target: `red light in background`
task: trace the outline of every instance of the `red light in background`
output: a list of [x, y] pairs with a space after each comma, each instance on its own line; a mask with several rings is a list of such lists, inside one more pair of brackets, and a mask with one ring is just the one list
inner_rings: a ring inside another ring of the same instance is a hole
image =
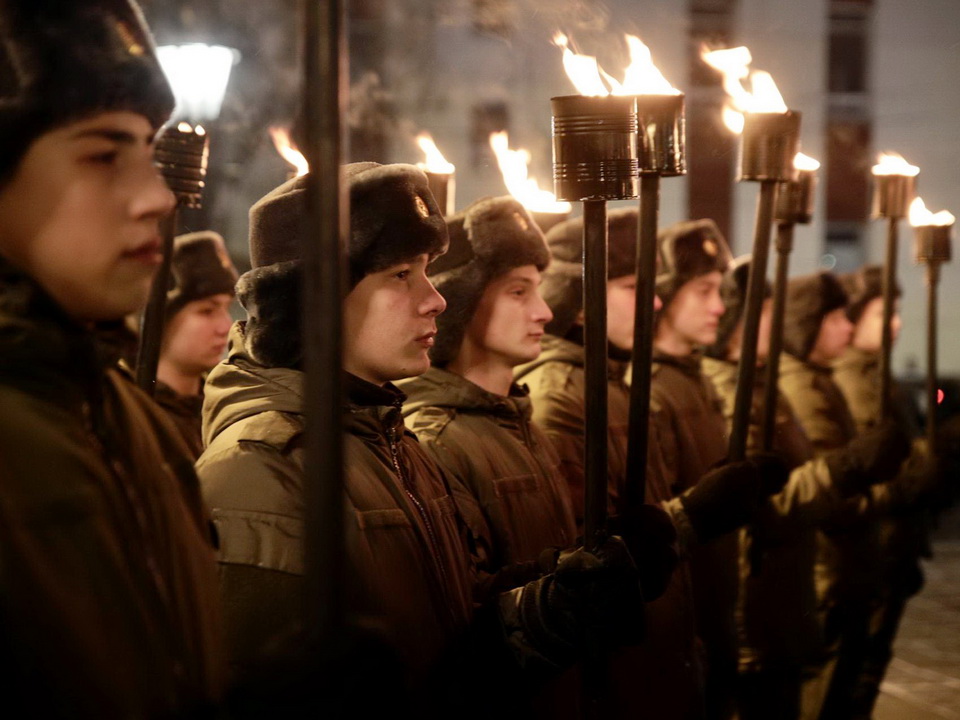
[[944, 392], [942, 389], [938, 389], [937, 394], [937, 405], [942, 404], [943, 400], [944, 400]]

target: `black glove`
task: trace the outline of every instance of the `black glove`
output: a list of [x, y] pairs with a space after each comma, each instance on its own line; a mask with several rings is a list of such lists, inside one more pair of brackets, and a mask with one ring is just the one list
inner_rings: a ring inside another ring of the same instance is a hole
[[756, 466], [760, 476], [760, 484], [759, 491], [761, 496], [765, 498], [780, 493], [786, 485], [790, 476], [790, 468], [780, 454], [773, 452], [760, 452], [749, 455], [749, 460]]
[[560, 556], [556, 571], [524, 586], [519, 607], [520, 621], [529, 642], [543, 655], [559, 666], [566, 665], [585, 653], [588, 647], [608, 648], [639, 643], [643, 634], [643, 601], [637, 569], [624, 542], [619, 537], [611, 536], [594, 552], [579, 548], [564, 551]]
[[891, 480], [898, 474], [901, 464], [910, 452], [910, 443], [908, 437], [899, 424], [889, 420], [876, 427], [865, 432], [840, 449], [828, 453], [824, 457], [833, 482], [840, 494], [847, 497], [864, 492], [871, 485]]
[[907, 512], [935, 505], [940, 495], [941, 485], [943, 475], [938, 457], [912, 460], [897, 478], [888, 484], [894, 498], [895, 510]]
[[679, 561], [679, 555], [676, 547], [677, 537], [676, 530], [668, 514], [658, 506], [645, 504], [627, 509], [619, 514], [609, 518], [608, 527], [611, 533], [622, 537], [637, 565], [643, 597], [648, 602], [655, 600], [663, 594]]
[[749, 460], [727, 463], [710, 471], [695, 485], [680, 496], [681, 502], [699, 541], [704, 543], [734, 530], [750, 521], [762, 497], [760, 490], [762, 479], [757, 464]]

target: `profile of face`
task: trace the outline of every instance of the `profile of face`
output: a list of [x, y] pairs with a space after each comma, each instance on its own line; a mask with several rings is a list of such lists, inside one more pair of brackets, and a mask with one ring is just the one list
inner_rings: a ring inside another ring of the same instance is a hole
[[175, 366], [182, 375], [199, 376], [213, 368], [222, 359], [232, 321], [229, 309], [233, 301], [233, 295], [223, 293], [192, 301], [184, 305], [169, 321], [165, 329], [161, 360]]
[[849, 344], [852, 336], [853, 326], [847, 318], [845, 308], [839, 308], [826, 314], [821, 323], [819, 331], [809, 358], [814, 363], [824, 365], [841, 356]]
[[[857, 348], [869, 352], [879, 352], [882, 347], [883, 307], [883, 297], [878, 297], [869, 301], [864, 308], [860, 318], [854, 327], [852, 345]], [[900, 332], [902, 323], [899, 312], [900, 301], [896, 299], [890, 325], [893, 341], [896, 342]]]
[[637, 287], [635, 275], [628, 275], [608, 280], [607, 285], [607, 331], [608, 341], [614, 346], [622, 350], [632, 351], [634, 331], [636, 295]]
[[58, 127], [38, 137], [27, 150], [9, 181], [0, 188], [0, 254], [39, 283], [70, 316], [82, 321], [114, 320], [138, 310], [145, 304], [151, 281], [162, 259], [159, 221], [174, 208], [174, 197], [153, 163], [153, 130], [145, 117], [131, 112], [107, 112]]
[[[761, 305], [761, 313], [759, 318], [756, 355], [758, 364], [768, 359], [772, 324], [773, 310], [773, 303], [772, 298], [766, 298]], [[727, 357], [731, 360], [740, 360], [744, 325], [744, 320], [742, 316], [737, 324], [736, 329], [730, 337], [727, 346]]]
[[511, 269], [488, 283], [473, 315], [464, 332], [464, 343], [468, 343], [487, 356], [493, 355], [499, 357], [505, 365], [512, 367], [534, 360], [539, 356], [545, 325], [553, 318], [553, 314], [539, 292], [541, 274], [533, 264]]
[[716, 342], [719, 320], [725, 309], [720, 293], [722, 275], [718, 270], [693, 278], [682, 285], [662, 313], [658, 333], [670, 333], [677, 343], [693, 348], [697, 346], [707, 346]]
[[422, 374], [430, 367], [429, 350], [434, 344], [437, 330], [436, 317], [446, 308], [446, 302], [427, 277], [426, 270], [432, 256], [422, 254], [405, 262], [365, 276], [346, 296], [343, 307], [344, 337], [344, 366], [347, 371], [377, 385]]

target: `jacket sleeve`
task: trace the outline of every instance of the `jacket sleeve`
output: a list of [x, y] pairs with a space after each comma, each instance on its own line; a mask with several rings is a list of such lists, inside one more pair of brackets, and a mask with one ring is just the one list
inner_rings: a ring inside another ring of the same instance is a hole
[[796, 468], [791, 472], [788, 482], [781, 492], [767, 499], [760, 511], [759, 521], [768, 539], [789, 541], [797, 530], [819, 526], [833, 517], [845, 507], [845, 500], [835, 488], [824, 458], [815, 458]]
[[797, 387], [789, 400], [805, 433], [812, 444], [815, 455], [819, 456], [828, 451], [840, 447], [844, 444], [845, 430], [835, 418], [831, 407], [824, 395], [814, 388], [808, 385], [802, 385]]

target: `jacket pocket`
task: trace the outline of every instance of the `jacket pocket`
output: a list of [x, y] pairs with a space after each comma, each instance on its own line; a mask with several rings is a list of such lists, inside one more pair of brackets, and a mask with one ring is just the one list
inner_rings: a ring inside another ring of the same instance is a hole
[[236, 510], [214, 509], [212, 515], [221, 542], [218, 558], [221, 563], [246, 565], [300, 575], [304, 573], [302, 545], [303, 529], [302, 519], [279, 514]]

